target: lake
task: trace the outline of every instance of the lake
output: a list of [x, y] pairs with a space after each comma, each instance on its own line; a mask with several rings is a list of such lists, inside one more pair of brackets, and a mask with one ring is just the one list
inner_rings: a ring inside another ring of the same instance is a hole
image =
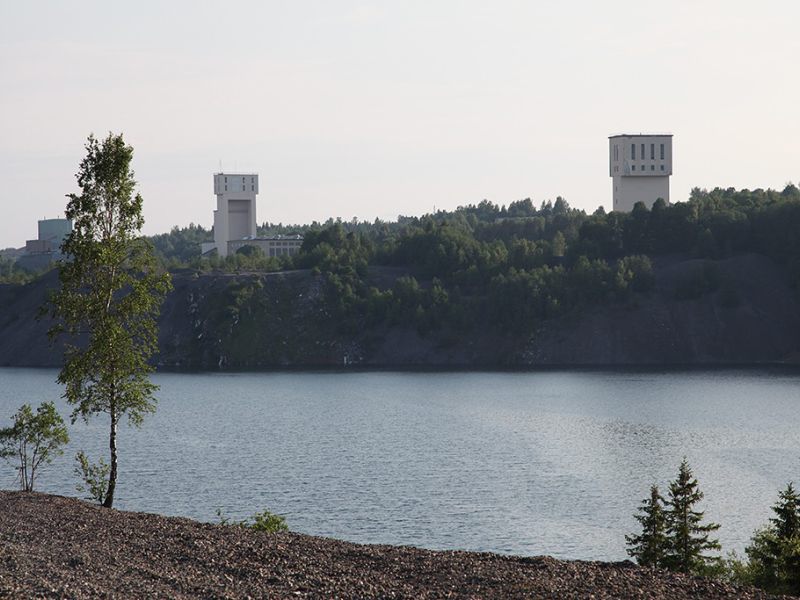
[[[120, 428], [120, 472], [114, 507], [215, 521], [219, 509], [228, 518], [244, 518], [265, 508], [285, 516], [292, 530], [364, 543], [406, 544], [437, 549], [461, 549], [591, 560], [626, 559], [624, 535], [637, 530], [633, 515], [654, 482], [664, 491], [686, 455], [701, 485], [707, 518], [723, 525], [717, 534], [725, 551], [743, 549], [754, 529], [768, 520], [779, 489], [792, 480], [800, 483], [800, 371], [750, 369], [671, 372], [619, 371], [478, 372], [350, 372], [158, 374], [152, 378], [161, 386], [158, 411], [140, 429]], [[53, 370], [1, 368], [0, 373], [0, 426], [7, 426], [18, 405], [56, 399], [63, 416], [69, 415]], [[70, 428], [72, 439], [66, 454], [42, 473], [37, 489], [75, 497], [74, 453], [81, 448], [94, 458], [107, 455], [107, 418], [97, 417], [87, 425], [80, 421]], [[0, 462], [0, 488], [15, 487], [13, 468]]]

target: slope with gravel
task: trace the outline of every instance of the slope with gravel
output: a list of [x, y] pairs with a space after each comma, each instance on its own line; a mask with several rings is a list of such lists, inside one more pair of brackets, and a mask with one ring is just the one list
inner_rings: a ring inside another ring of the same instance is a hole
[[78, 500], [42, 494], [0, 491], [0, 597], [87, 598], [596, 598], [664, 598], [755, 599], [768, 598], [767, 594], [705, 579], [640, 568], [628, 563], [561, 561], [546, 557], [523, 558], [485, 553], [429, 551], [415, 548], [357, 544], [293, 533], [267, 534], [237, 527], [200, 523], [186, 519], [105, 509]]

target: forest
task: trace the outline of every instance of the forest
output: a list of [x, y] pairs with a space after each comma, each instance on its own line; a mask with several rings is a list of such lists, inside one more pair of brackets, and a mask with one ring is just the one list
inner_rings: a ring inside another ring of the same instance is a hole
[[[674, 290], [676, 300], [696, 298], [717, 290], [723, 304], [736, 306], [737, 294], [715, 268], [715, 260], [747, 252], [768, 256], [783, 268], [794, 287], [800, 278], [800, 189], [791, 183], [782, 190], [693, 189], [687, 201], [668, 205], [659, 199], [650, 210], [639, 202], [631, 213], [605, 212], [602, 207], [591, 214], [570, 207], [562, 197], [536, 205], [528, 198], [502, 206], [486, 201], [422, 216], [375, 222], [332, 220], [298, 227], [264, 223], [258, 230], [258, 236], [302, 234], [305, 238], [300, 253], [291, 257], [266, 257], [256, 247], [246, 247], [226, 258], [200, 256], [199, 243], [213, 238], [211, 231], [195, 224], [150, 238], [163, 265], [173, 272], [244, 273], [307, 270], [321, 280], [326, 314], [343, 335], [378, 326], [413, 325], [421, 335], [441, 328], [465, 333], [479, 323], [500, 334], [512, 331], [532, 331], [541, 322], [587, 306], [629, 301], [635, 293], [645, 293], [653, 286], [653, 261], [664, 256], [709, 259], [703, 268], [679, 283]], [[0, 262], [0, 276], [5, 283], [24, 283], [33, 277]], [[238, 293], [245, 296], [253, 290], [240, 289]]]
[[[343, 330], [381, 323], [413, 322], [421, 333], [447, 325], [463, 330], [479, 320], [499, 329], [526, 328], [584, 305], [624, 301], [636, 292], [645, 292], [653, 285], [653, 258], [665, 255], [717, 259], [748, 252], [766, 255], [784, 267], [795, 286], [800, 277], [800, 189], [791, 183], [782, 190], [693, 189], [687, 201], [668, 205], [659, 199], [649, 210], [639, 202], [631, 213], [606, 212], [601, 208], [591, 214], [570, 207], [562, 197], [536, 205], [528, 198], [502, 207], [489, 201], [416, 217], [400, 217], [395, 222], [332, 221], [304, 226], [262, 225], [258, 235], [304, 234], [302, 251], [293, 257], [269, 258], [252, 248], [226, 258], [199, 258], [199, 242], [211, 239], [211, 232], [195, 225], [151, 238], [161, 260], [171, 269], [236, 272], [308, 269], [324, 278], [328, 306]], [[709, 267], [675, 288], [676, 298], [692, 298], [726, 286], [709, 261]], [[398, 267], [404, 272], [389, 286], [376, 285], [371, 274], [378, 267]], [[735, 290], [728, 291], [723, 300], [735, 305]]]

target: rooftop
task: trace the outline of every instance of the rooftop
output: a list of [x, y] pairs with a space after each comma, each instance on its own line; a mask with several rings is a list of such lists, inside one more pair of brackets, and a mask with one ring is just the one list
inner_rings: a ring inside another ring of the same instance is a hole
[[609, 139], [624, 137], [628, 138], [633, 137], [673, 137], [673, 134], [669, 133], [645, 133], [627, 134], [623, 133], [609, 136]]

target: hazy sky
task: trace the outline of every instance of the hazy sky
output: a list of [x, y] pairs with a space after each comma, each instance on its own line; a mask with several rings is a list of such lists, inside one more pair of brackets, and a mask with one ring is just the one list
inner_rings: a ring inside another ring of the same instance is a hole
[[503, 204], [530, 196], [536, 203], [562, 195], [574, 206], [590, 211], [611, 204], [607, 136], [615, 133], [668, 132], [675, 134], [672, 201], [685, 200], [691, 187], [777, 187], [800, 180], [800, 4], [799, 0], [583, 1], [442, 0], [202, 1], [0, 1], [0, 174], [3, 216], [0, 220], [0, 247], [19, 246], [36, 237], [36, 219], [61, 216], [88, 133], [122, 132], [135, 149], [134, 166], [145, 202], [146, 234], [193, 222], [210, 227], [214, 205], [212, 174], [220, 169], [259, 172], [258, 222], [308, 222], [329, 217], [391, 218], [488, 200]]

